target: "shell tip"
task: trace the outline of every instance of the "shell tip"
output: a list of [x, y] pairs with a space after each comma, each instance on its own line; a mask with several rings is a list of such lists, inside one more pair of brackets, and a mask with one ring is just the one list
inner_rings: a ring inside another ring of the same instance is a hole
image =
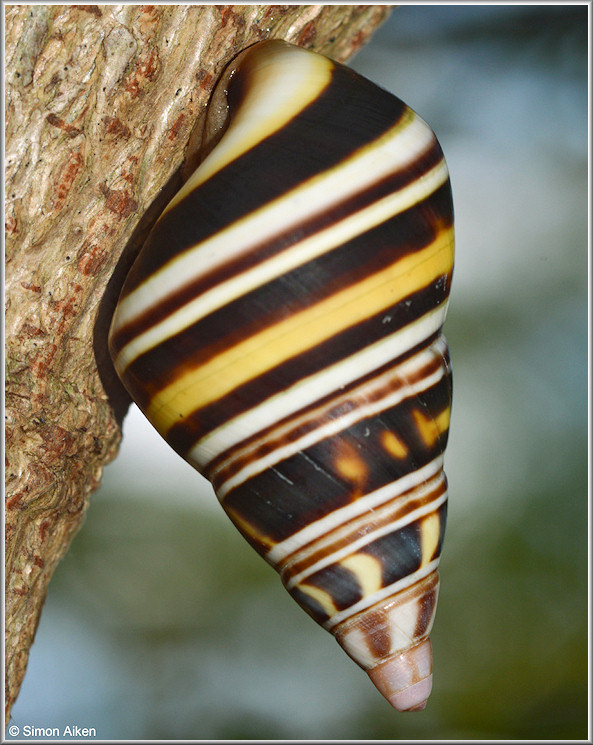
[[432, 674], [429, 677], [403, 690], [393, 694], [387, 699], [394, 708], [399, 711], [420, 711], [425, 709], [432, 687]]
[[432, 690], [432, 653], [429, 640], [425, 641], [401, 654], [391, 657], [368, 671], [370, 679], [387, 701], [398, 711], [420, 711], [425, 709], [427, 700]]

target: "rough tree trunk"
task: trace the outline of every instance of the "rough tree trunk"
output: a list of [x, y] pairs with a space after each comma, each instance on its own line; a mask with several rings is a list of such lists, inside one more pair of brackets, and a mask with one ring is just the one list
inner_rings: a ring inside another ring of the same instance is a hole
[[103, 466], [116, 456], [121, 420], [128, 404], [106, 354], [106, 330], [123, 276], [154, 219], [178, 185], [180, 168], [192, 129], [204, 112], [212, 87], [225, 64], [243, 48], [265, 38], [282, 38], [344, 61], [363, 44], [388, 13], [390, 6], [323, 5], [177, 6], [5, 5], [6, 91], [6, 416], [6, 718], [18, 693], [51, 575], [81, 525], [91, 492], [98, 486]]

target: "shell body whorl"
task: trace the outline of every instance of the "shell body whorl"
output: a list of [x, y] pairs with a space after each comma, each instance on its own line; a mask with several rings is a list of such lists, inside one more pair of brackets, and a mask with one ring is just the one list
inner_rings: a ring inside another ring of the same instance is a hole
[[451, 404], [451, 366], [442, 333], [453, 267], [453, 213], [448, 173], [439, 144], [429, 127], [400, 100], [326, 57], [280, 42], [263, 42], [243, 52], [214, 93], [217, 117], [228, 100], [228, 121], [216, 125], [218, 142], [159, 219], [126, 280], [110, 331], [110, 349], [117, 372], [142, 411], [175, 450], [211, 480], [224, 509], [249, 542], [277, 569], [287, 590], [314, 619], [327, 628], [397, 709], [422, 709], [431, 686], [430, 632], [438, 593], [438, 565], [446, 519], [446, 481], [442, 467]]

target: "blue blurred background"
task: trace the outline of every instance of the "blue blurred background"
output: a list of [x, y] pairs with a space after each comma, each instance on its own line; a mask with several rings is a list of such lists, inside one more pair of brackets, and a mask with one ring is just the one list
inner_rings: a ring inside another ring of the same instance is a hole
[[18, 725], [96, 727], [98, 739], [578, 739], [587, 737], [587, 344], [587, 16], [588, 6], [560, 5], [400, 6], [350, 65], [399, 96], [431, 124], [440, 139], [451, 171], [456, 214], [457, 256], [450, 313], [445, 327], [454, 364], [454, 404], [446, 466], [450, 488], [449, 524], [441, 566], [441, 594], [432, 638], [435, 661], [434, 689], [425, 713], [395, 713], [327, 633], [315, 625], [284, 591], [275, 573], [247, 546], [224, 515], [207, 483], [169, 449], [134, 408], [126, 418], [121, 457], [106, 470], [102, 488], [93, 496], [86, 522], [54, 576], [12, 722]]

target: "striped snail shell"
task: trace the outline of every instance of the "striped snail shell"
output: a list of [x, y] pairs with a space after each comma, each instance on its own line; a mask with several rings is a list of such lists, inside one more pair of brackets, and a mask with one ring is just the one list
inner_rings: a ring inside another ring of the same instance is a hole
[[322, 56], [277, 40], [249, 47], [230, 65], [214, 92], [204, 136], [208, 155], [161, 215], [127, 278], [111, 325], [109, 345], [116, 370], [138, 406], [174, 449], [212, 482], [222, 506], [242, 534], [277, 571], [290, 594], [319, 624], [328, 629], [397, 710], [423, 709], [432, 685], [432, 656], [429, 638], [438, 593], [438, 566], [446, 519], [446, 479], [442, 469], [451, 402], [451, 369], [446, 342], [442, 334], [453, 267], [453, 221], [450, 182], [442, 151], [430, 127], [400, 100], [345, 67]]

